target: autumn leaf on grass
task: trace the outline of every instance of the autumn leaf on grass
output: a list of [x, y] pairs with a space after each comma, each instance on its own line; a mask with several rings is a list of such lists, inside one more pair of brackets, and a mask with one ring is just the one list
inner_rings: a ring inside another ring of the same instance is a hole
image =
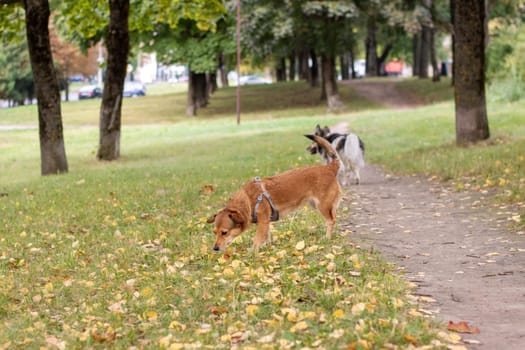
[[129, 216], [122, 219], [124, 220], [121, 220], [125, 223], [131, 223], [136, 221], [137, 220], [136, 216], [132, 215]]
[[257, 312], [259, 309], [260, 308], [256, 305], [251, 304], [246, 307], [246, 314], [250, 317], [254, 317]]
[[116, 339], [116, 332], [109, 331], [105, 331], [107, 332], [101, 334], [101, 333], [96, 332], [92, 333], [92, 338], [95, 342], [102, 343], [107, 342], [111, 342]]
[[209, 195], [215, 192], [215, 186], [210, 184], [206, 184], [201, 187], [200, 192], [201, 195]]
[[307, 330], [308, 328], [308, 324], [304, 321], [300, 321], [302, 322], [299, 322], [290, 328], [290, 332], [295, 333]]
[[221, 306], [217, 306], [209, 305], [207, 308], [211, 313], [217, 316], [219, 316], [227, 312], [228, 311], [226, 307]]
[[446, 328], [450, 331], [453, 331], [459, 333], [465, 333], [476, 334], [480, 332], [478, 327], [473, 327], [469, 326], [467, 322], [463, 321], [457, 322], [459, 323], [454, 323], [453, 321], [449, 321], [448, 327]]
[[417, 345], [418, 342], [416, 338], [408, 334], [404, 335], [404, 337], [405, 340], [413, 345]]
[[66, 349], [66, 342], [55, 337], [54, 337], [51, 336], [46, 338], [46, 343], [54, 348], [56, 348], [60, 350], [62, 350]]
[[296, 244], [295, 248], [297, 251], [301, 251], [304, 250], [306, 245], [305, 246], [305, 241], [303, 240], [301, 241], [300, 241]]

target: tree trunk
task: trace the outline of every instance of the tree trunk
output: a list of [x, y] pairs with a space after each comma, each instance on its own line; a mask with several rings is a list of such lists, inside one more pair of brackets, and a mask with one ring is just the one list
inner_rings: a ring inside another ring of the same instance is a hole
[[328, 106], [328, 111], [335, 111], [339, 110], [345, 106], [339, 97], [338, 90], [336, 79], [336, 70], [335, 57], [323, 54], [321, 58], [322, 70], [323, 85], [326, 95]]
[[107, 62], [106, 79], [104, 85], [101, 109], [100, 114], [100, 128], [99, 146], [97, 154], [97, 159], [102, 160], [111, 161], [120, 158], [121, 115], [122, 99], [123, 87], [127, 69], [129, 48], [129, 31], [128, 27], [129, 5], [129, 0], [109, 0], [110, 16], [108, 29], [105, 41], [107, 49]]
[[421, 35], [420, 58], [419, 77], [424, 79], [428, 78], [428, 68], [430, 64], [430, 54], [431, 28], [427, 26], [422, 27]]
[[289, 57], [290, 65], [289, 63], [288, 80], [291, 81], [295, 81], [297, 64], [296, 63], [296, 57], [295, 50]]
[[299, 54], [298, 61], [298, 65], [299, 79], [304, 80], [310, 82], [311, 78], [311, 73], [309, 65], [309, 57], [308, 50], [306, 49], [302, 49]]
[[381, 55], [377, 60], [378, 64], [377, 63], [378, 69], [378, 74], [379, 76], [386, 75], [385, 68], [385, 62], [389, 54], [393, 47], [393, 45], [389, 43], [385, 47], [382, 54]]
[[196, 100], [195, 95], [196, 97], [195, 86], [195, 79], [194, 74], [190, 69], [188, 76], [188, 91], [187, 95], [186, 114], [188, 116], [196, 116], [197, 107], [196, 104]]
[[[454, 12], [455, 2], [454, 0], [450, 0], [449, 6], [450, 5], [449, 11], [450, 10], [451, 23], [452, 29], [451, 33], [452, 49], [452, 57], [455, 57], [455, 46], [454, 21], [455, 23]], [[455, 76], [455, 64], [453, 60], [451, 68], [451, 85], [454, 86]]]
[[340, 59], [341, 79], [343, 80], [349, 80], [350, 77], [349, 72], [349, 56], [347, 52], [346, 52], [340, 55]]
[[208, 105], [209, 97], [208, 91], [209, 92], [206, 75], [205, 73], [194, 73], [195, 83], [195, 99], [197, 108], [203, 108]]
[[41, 157], [41, 174], [46, 175], [63, 173], [68, 172], [68, 165], [65, 151], [59, 87], [51, 53], [48, 24], [50, 13], [48, 0], [24, 0], [26, 31], [33, 76], [38, 104], [39, 133]]
[[275, 67], [276, 77], [276, 81], [279, 82], [286, 81], [286, 63], [284, 58], [278, 58]]
[[310, 53], [311, 62], [310, 73], [310, 83], [311, 87], [317, 87], [319, 84], [319, 72], [317, 56], [316, 55], [315, 50], [311, 50]]
[[412, 72], [412, 76], [416, 77], [419, 76], [420, 72], [421, 62], [421, 33], [419, 32], [420, 33], [415, 33], [413, 36], [413, 59]]
[[218, 68], [220, 76], [221, 86], [224, 87], [228, 87], [229, 85], [228, 76], [227, 78], [227, 73], [224, 61], [224, 56], [222, 52], [219, 54], [218, 63]]
[[206, 77], [206, 73], [197, 73], [193, 72], [190, 67], [188, 86], [188, 94], [186, 112], [186, 116], [196, 116], [198, 109], [205, 107], [208, 103], [208, 90]]
[[349, 66], [350, 64], [351, 74], [351, 78], [356, 80], [357, 74], [355, 70], [355, 60], [354, 55], [354, 51], [353, 47], [350, 51], [349, 55], [350, 59]]
[[440, 81], [441, 72], [437, 62], [437, 56], [435, 46], [435, 32], [434, 28], [431, 29], [430, 44], [430, 55], [433, 72], [432, 82], [436, 82]]
[[217, 81], [217, 74], [215, 73], [210, 73], [206, 74], [207, 95], [208, 97], [214, 93], [217, 89], [218, 88]]
[[378, 72], [377, 52], [376, 33], [376, 25], [374, 17], [369, 17], [367, 21], [367, 36], [365, 41], [366, 59], [366, 76], [377, 76]]
[[431, 0], [426, 0], [425, 4], [427, 5], [430, 10], [432, 21], [434, 24], [430, 31], [430, 58], [433, 72], [432, 81], [437, 82], [440, 80], [441, 72], [440, 68], [437, 62], [437, 57], [435, 45], [435, 24], [437, 21], [437, 15], [436, 10], [435, 1]]
[[485, 4], [485, 0], [463, 0], [454, 2], [454, 24], [455, 40], [454, 44], [455, 84], [456, 142], [460, 145], [464, 145], [489, 138], [490, 134], [486, 109], [485, 90]]

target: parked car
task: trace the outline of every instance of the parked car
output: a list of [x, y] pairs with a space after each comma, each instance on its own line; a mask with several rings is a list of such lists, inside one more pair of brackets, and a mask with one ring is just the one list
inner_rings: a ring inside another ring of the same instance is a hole
[[[364, 78], [366, 73], [366, 61], [363, 59], [359, 59], [354, 61], [354, 69], [356, 76], [354, 77], [359, 78]], [[352, 73], [351, 69], [350, 71], [350, 75]]]
[[82, 75], [74, 75], [69, 78], [70, 83], [71, 82], [83, 82], [84, 80], [84, 76]]
[[145, 96], [146, 94], [146, 89], [144, 85], [142, 83], [138, 82], [131, 82], [127, 81], [129, 82], [125, 82], [124, 87], [123, 96], [126, 97]]
[[262, 84], [268, 84], [272, 83], [271, 80], [263, 78], [254, 75], [250, 75], [248, 76], [244, 76], [240, 78], [240, 81], [241, 85], [245, 85]]
[[403, 62], [398, 60], [388, 62], [385, 66], [385, 73], [389, 76], [399, 76], [402, 74], [403, 70]]
[[93, 98], [102, 97], [102, 90], [100, 87], [93, 85], [88, 85], [81, 87], [78, 92], [78, 96], [79, 100], [82, 99], [88, 99]]

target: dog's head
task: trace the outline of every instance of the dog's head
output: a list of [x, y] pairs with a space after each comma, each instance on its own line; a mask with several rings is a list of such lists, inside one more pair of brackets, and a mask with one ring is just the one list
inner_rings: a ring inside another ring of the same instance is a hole
[[228, 245], [246, 229], [247, 225], [246, 219], [241, 214], [239, 211], [232, 209], [224, 208], [207, 220], [208, 223], [214, 223], [214, 229], [213, 229], [216, 239], [213, 250], [218, 251], [224, 250]]
[[[314, 135], [322, 137], [325, 138], [330, 134], [330, 130], [328, 126], [323, 127], [322, 129], [319, 124], [316, 127]], [[308, 146], [306, 150], [311, 154], [315, 154], [320, 153], [320, 146], [315, 142], [314, 142]]]

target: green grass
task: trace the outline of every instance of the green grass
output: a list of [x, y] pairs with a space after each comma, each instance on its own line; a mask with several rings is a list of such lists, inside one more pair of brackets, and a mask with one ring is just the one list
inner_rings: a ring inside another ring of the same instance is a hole
[[401, 89], [420, 98], [424, 104], [432, 104], [440, 102], [449, 101], [453, 100], [453, 90], [451, 86], [451, 78], [441, 78], [439, 82], [430, 82], [426, 79], [406, 79], [400, 82], [397, 86]]
[[[351, 91], [341, 87], [348, 108], [339, 115], [327, 114], [325, 105], [317, 99], [319, 92], [299, 83], [243, 88], [242, 125], [235, 124], [234, 105], [235, 88], [220, 90], [197, 118], [184, 117], [185, 94], [161, 92], [143, 98], [125, 99], [120, 161], [108, 163], [95, 161], [99, 100], [64, 103], [65, 142], [71, 172], [58, 176], [41, 177], [37, 129], [0, 131], [0, 310], [0, 348], [37, 348], [56, 344], [70, 348], [182, 348], [229, 348], [235, 345], [245, 348], [335, 348], [378, 349], [393, 344], [405, 347], [435, 343], [440, 326], [418, 314], [408, 286], [378, 255], [354, 248], [343, 229], [330, 241], [323, 238], [324, 221], [318, 213], [306, 208], [273, 225], [274, 242], [257, 253], [250, 252], [252, 228], [223, 255], [211, 252], [214, 239], [205, 219], [223, 206], [230, 194], [253, 176], [267, 176], [290, 168], [320, 161], [305, 152], [308, 142], [303, 136], [318, 123], [330, 125], [345, 120], [366, 141], [368, 162], [381, 163], [395, 172], [420, 173], [446, 178], [459, 189], [486, 190], [487, 178], [498, 180], [492, 187], [506, 203], [519, 204], [523, 195], [523, 122], [523, 103], [490, 106], [489, 113], [494, 141], [475, 148], [455, 148], [451, 101], [411, 111], [386, 111], [355, 97]], [[0, 112], [0, 125], [29, 125], [37, 119], [34, 105]], [[338, 216], [340, 221], [353, 214], [343, 205]], [[499, 186], [499, 178], [504, 174], [510, 183]], [[211, 194], [200, 190], [207, 185], [215, 186]], [[518, 196], [507, 196], [513, 188]]]

